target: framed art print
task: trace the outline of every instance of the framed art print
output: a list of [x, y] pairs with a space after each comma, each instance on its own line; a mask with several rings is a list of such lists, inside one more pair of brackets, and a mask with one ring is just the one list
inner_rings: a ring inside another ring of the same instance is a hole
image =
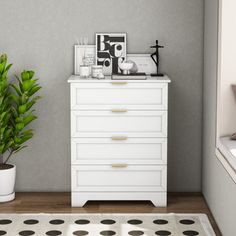
[[156, 73], [156, 66], [151, 57], [150, 54], [127, 54], [127, 61], [131, 61], [135, 63], [137, 65], [138, 71], [136, 72], [142, 72], [147, 74], [148, 75], [155, 73]]
[[103, 67], [103, 73], [106, 75], [116, 74], [121, 72], [119, 68], [119, 63], [126, 60], [126, 33], [96, 33], [96, 64], [98, 65], [102, 65]]
[[95, 45], [74, 45], [74, 73], [75, 75], [79, 75], [80, 73], [79, 68], [80, 70], [80, 65], [84, 65], [84, 64], [93, 66], [95, 62]]

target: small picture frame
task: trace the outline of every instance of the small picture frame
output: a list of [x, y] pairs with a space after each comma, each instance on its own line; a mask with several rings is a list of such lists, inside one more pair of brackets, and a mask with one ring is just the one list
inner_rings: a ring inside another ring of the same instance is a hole
[[106, 75], [117, 74], [121, 72], [118, 65], [121, 62], [126, 60], [126, 33], [96, 33], [96, 54], [95, 58], [96, 62], [96, 65], [100, 65], [103, 66], [103, 71], [104, 75]]
[[150, 54], [127, 54], [127, 61], [132, 61], [137, 65], [138, 71], [136, 72], [142, 73], [142, 72], [147, 74], [148, 75], [153, 74], [151, 73], [156, 73], [156, 66], [151, 57]]
[[86, 61], [86, 65], [87, 65], [91, 66], [95, 64], [95, 45], [74, 45], [74, 74], [76, 75], [80, 75], [80, 66], [83, 65], [84, 65], [84, 61]]

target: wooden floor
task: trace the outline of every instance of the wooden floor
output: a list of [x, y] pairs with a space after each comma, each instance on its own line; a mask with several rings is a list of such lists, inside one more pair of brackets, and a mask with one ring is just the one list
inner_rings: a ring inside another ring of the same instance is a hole
[[158, 208], [153, 206], [151, 202], [93, 202], [89, 202], [82, 208], [71, 208], [70, 203], [70, 193], [17, 193], [15, 201], [7, 203], [0, 203], [0, 213], [172, 213], [170, 212], [179, 213], [203, 213], [207, 214], [210, 220], [215, 232], [217, 236], [222, 236], [205, 201], [201, 194], [184, 194], [170, 193], [168, 196], [168, 207], [164, 208]]

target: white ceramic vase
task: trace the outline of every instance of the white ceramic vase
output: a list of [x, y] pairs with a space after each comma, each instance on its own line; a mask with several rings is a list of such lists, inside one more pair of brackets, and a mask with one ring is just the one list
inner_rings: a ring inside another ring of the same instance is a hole
[[15, 194], [14, 189], [15, 185], [16, 167], [15, 165], [11, 165], [13, 166], [12, 168], [0, 170], [0, 202], [6, 202], [11, 201], [15, 199]]

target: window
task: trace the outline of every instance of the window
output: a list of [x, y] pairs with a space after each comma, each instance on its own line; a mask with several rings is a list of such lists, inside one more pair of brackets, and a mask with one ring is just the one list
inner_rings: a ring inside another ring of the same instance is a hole
[[236, 1], [234, 0], [225, 1], [221, 0], [219, 8], [219, 27], [218, 70], [217, 97], [217, 124], [216, 131], [217, 129], [216, 146], [216, 154], [219, 159], [222, 163], [228, 172], [236, 183], [236, 140], [231, 140], [230, 136], [236, 131], [236, 98], [231, 85], [236, 84], [236, 32], [235, 28], [236, 22], [235, 12], [236, 8]]

